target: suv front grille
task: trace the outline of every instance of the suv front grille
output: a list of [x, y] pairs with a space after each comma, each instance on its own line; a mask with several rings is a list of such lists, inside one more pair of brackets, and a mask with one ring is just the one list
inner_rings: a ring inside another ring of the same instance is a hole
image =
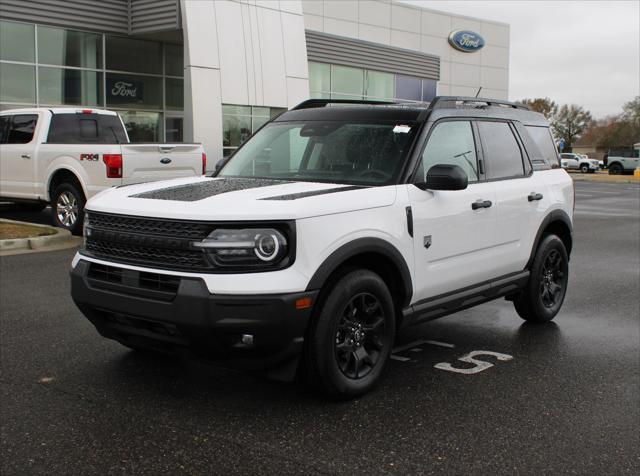
[[198, 271], [211, 270], [213, 266], [202, 249], [191, 249], [190, 241], [205, 239], [214, 228], [214, 224], [173, 220], [166, 220], [106, 214], [105, 213], [89, 212], [87, 216], [87, 232], [83, 254], [112, 261], [170, 270]]

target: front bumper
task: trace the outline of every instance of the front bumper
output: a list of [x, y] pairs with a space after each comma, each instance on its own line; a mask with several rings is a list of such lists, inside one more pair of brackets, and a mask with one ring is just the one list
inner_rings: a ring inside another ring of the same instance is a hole
[[[98, 264], [80, 259], [71, 272], [71, 295], [77, 306], [103, 336], [133, 347], [141, 347], [176, 353], [188, 352], [207, 359], [226, 362], [231, 365], [250, 369], [263, 369], [279, 365], [300, 353], [312, 308], [296, 309], [296, 301], [308, 297], [314, 302], [317, 292], [310, 292], [269, 295], [216, 295], [209, 292], [203, 280], [198, 278], [170, 276]], [[242, 335], [251, 335], [254, 339], [243, 339]]]

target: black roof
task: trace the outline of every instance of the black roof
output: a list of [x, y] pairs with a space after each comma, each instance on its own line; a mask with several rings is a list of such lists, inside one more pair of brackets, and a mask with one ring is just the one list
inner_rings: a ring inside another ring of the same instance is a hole
[[526, 106], [506, 101], [483, 98], [448, 96], [439, 96], [429, 103], [413, 102], [382, 102], [346, 100], [311, 99], [302, 103], [277, 117], [274, 121], [298, 121], [367, 120], [421, 122], [427, 120], [433, 121], [446, 117], [491, 118], [519, 121], [526, 125], [543, 126], [549, 126], [548, 122], [543, 115], [532, 111]]

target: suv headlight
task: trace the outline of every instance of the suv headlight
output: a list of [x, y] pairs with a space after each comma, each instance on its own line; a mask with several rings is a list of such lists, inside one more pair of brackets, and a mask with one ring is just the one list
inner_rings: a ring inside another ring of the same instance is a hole
[[242, 267], [247, 268], [275, 268], [282, 267], [289, 256], [289, 244], [284, 232], [274, 228], [245, 228], [239, 229], [221, 228], [213, 231], [203, 241], [195, 241], [191, 243], [193, 247], [203, 249], [217, 267], [224, 268]]

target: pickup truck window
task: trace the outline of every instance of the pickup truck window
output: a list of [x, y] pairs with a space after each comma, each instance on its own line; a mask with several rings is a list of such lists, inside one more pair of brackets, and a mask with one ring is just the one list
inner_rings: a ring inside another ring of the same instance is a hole
[[411, 124], [351, 123], [339, 121], [312, 121], [305, 123], [271, 123], [260, 130], [239, 149], [216, 176], [223, 177], [254, 177], [289, 180], [371, 185], [382, 185], [391, 183], [398, 176], [406, 154], [415, 134], [416, 127]]
[[524, 175], [524, 170], [522, 153], [518, 143], [509, 124], [505, 122], [489, 121], [479, 121], [478, 125], [483, 146], [485, 162], [487, 165], [487, 175], [489, 179], [498, 179], [522, 176]]
[[6, 143], [11, 144], [25, 144], [30, 142], [33, 138], [34, 133], [38, 117], [36, 114], [30, 114], [26, 115], [13, 115], [8, 131]]
[[76, 144], [81, 143], [103, 144], [126, 143], [128, 142], [121, 122], [117, 116], [98, 114], [81, 114], [72, 113], [68, 114], [54, 114], [52, 118], [47, 140], [48, 143]]
[[5, 143], [6, 135], [7, 137], [8, 128], [10, 121], [10, 116], [0, 116], [0, 144], [1, 144]]
[[478, 168], [475, 143], [470, 121], [448, 121], [437, 124], [431, 133], [421, 158], [416, 176], [416, 182], [424, 182], [428, 171], [433, 165], [444, 164], [457, 165], [463, 169], [467, 175], [469, 182], [474, 182], [478, 180]]

